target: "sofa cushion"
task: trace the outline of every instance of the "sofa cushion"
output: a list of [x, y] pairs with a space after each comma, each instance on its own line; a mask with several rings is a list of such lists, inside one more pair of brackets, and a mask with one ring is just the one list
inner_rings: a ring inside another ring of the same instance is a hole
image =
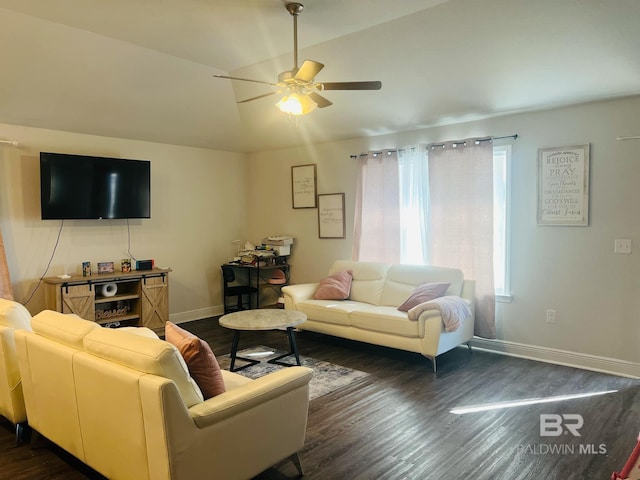
[[362, 309], [351, 313], [351, 325], [360, 329], [379, 332], [406, 337], [416, 338], [420, 336], [419, 326], [418, 322], [413, 322], [409, 320], [406, 313], [398, 311], [396, 307], [388, 306], [376, 306]]
[[204, 398], [206, 400], [225, 392], [225, 385], [218, 362], [208, 343], [195, 335], [180, 327], [170, 322], [165, 322], [165, 339], [177, 347], [186, 363], [189, 371], [191, 375], [201, 390]]
[[321, 280], [315, 293], [313, 298], [317, 300], [346, 300], [350, 295], [352, 280], [352, 271], [350, 270], [337, 272]]
[[83, 350], [83, 338], [90, 332], [96, 329], [102, 329], [99, 325], [94, 322], [82, 319], [76, 315], [70, 314], [63, 314], [59, 312], [49, 310], [45, 310], [33, 316], [32, 323], [33, 331], [44, 337], [58, 342], [79, 350]]
[[385, 282], [385, 278], [390, 265], [385, 263], [348, 261], [342, 260], [334, 262], [329, 273], [332, 274], [340, 271], [351, 270], [353, 278], [351, 288], [350, 299], [357, 302], [362, 302], [376, 305], [380, 305], [382, 293]]
[[[296, 310], [306, 314], [308, 318], [317, 321], [340, 325], [350, 325], [349, 316], [351, 312], [371, 306], [361, 302], [356, 302], [349, 300], [338, 301], [326, 300], [305, 300], [296, 303]], [[304, 323], [299, 326], [304, 329]]]
[[418, 286], [412, 293], [406, 301], [397, 308], [399, 311], [406, 312], [418, 305], [443, 296], [450, 286], [450, 283], [438, 282], [432, 283], [425, 283]]
[[188, 408], [203, 401], [203, 395], [196, 383], [189, 375], [187, 367], [177, 348], [168, 342], [136, 335], [116, 329], [99, 328], [90, 332], [84, 339], [84, 347], [87, 352], [104, 359], [111, 361], [138, 371], [163, 377], [173, 381], [176, 385], [185, 404]]
[[27, 309], [20, 303], [2, 298], [0, 298], [0, 325], [16, 329], [21, 329], [23, 330], [32, 331], [31, 322], [31, 315]]

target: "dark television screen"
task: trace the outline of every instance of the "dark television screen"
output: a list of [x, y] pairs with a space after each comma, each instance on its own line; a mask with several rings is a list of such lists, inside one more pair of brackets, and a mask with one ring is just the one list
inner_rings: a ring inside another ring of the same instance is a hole
[[131, 218], [150, 218], [150, 162], [146, 161], [41, 152], [40, 157], [41, 201], [41, 219], [108, 219]]

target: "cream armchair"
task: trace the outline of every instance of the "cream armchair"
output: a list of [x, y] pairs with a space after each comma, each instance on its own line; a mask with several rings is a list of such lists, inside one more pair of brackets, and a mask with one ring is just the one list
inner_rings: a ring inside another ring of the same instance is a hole
[[223, 370], [226, 392], [204, 401], [198, 387], [189, 376], [183, 360], [176, 348], [165, 341], [135, 335], [130, 332], [97, 327], [95, 323], [45, 310], [32, 319], [33, 332], [16, 331], [16, 339], [27, 413], [31, 427], [110, 479], [184, 479], [205, 478], [248, 479], [285, 459], [293, 459], [299, 467], [298, 452], [304, 444], [308, 407], [308, 385], [313, 372], [305, 367], [293, 367], [253, 380]]
[[23, 395], [21, 378], [19, 370], [14, 337], [14, 331], [18, 329], [31, 330], [31, 316], [24, 306], [16, 302], [0, 298], [0, 415], [6, 418], [16, 426], [16, 444], [20, 443], [23, 437], [27, 419]]

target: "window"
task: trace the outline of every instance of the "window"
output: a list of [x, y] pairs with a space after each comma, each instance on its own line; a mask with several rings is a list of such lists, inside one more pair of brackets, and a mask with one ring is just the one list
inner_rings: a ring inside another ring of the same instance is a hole
[[496, 299], [500, 301], [510, 301], [509, 254], [509, 235], [508, 224], [510, 199], [510, 167], [511, 145], [494, 146], [493, 153], [494, 179], [494, 275]]
[[[396, 158], [387, 158], [384, 162], [392, 162], [388, 171], [374, 172], [367, 170], [367, 176], [362, 173], [374, 156], [361, 162], [360, 178], [365, 180], [376, 202], [368, 201], [368, 217], [356, 210], [356, 226], [361, 225], [360, 229], [367, 234], [360, 234], [364, 239], [354, 240], [354, 260], [391, 261], [381, 258], [382, 253], [391, 252], [391, 258], [398, 257], [400, 263], [411, 264], [427, 264], [433, 261], [432, 254], [434, 207], [432, 203], [434, 192], [429, 192], [429, 176], [428, 152], [421, 148], [407, 147], [398, 150]], [[494, 145], [492, 149], [493, 171], [493, 270], [495, 296], [498, 301], [511, 302], [509, 266], [509, 249], [510, 167], [511, 145]], [[393, 188], [398, 183], [398, 192], [391, 187], [392, 197], [380, 201], [381, 185], [388, 181]], [[377, 219], [392, 217], [395, 221], [386, 230], [379, 228]], [[390, 229], [400, 234], [389, 239], [384, 235]], [[485, 290], [491, 290], [490, 276], [486, 276], [487, 280]], [[397, 167], [398, 177], [388, 174]], [[487, 258], [486, 271], [492, 267]], [[485, 150], [484, 157], [488, 161], [489, 152]], [[370, 203], [379, 208], [372, 211]], [[363, 197], [365, 204], [368, 199]], [[364, 231], [362, 225], [368, 228]]]
[[[509, 204], [509, 188], [511, 145], [494, 146], [493, 151], [494, 187], [494, 277], [496, 298], [500, 301], [510, 301], [509, 262], [509, 237], [508, 232]], [[428, 263], [428, 247], [422, 244], [424, 238], [428, 238], [428, 234], [420, 232], [421, 222], [415, 221], [422, 214], [428, 216], [428, 196], [423, 198], [417, 198], [416, 192], [423, 189], [413, 186], [413, 190], [405, 186], [407, 183], [414, 182], [416, 178], [421, 178], [420, 185], [428, 185], [428, 173], [426, 167], [426, 160], [423, 160], [426, 168], [422, 171], [411, 170], [405, 163], [400, 163], [401, 200], [400, 205], [400, 222], [402, 242], [401, 249], [402, 263]], [[405, 192], [413, 192], [412, 196]]]

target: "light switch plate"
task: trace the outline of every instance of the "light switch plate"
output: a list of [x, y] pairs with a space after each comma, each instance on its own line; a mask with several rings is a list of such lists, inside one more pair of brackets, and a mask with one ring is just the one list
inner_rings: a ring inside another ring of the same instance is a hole
[[616, 239], [615, 241], [614, 248], [614, 252], [620, 254], [631, 254], [632, 252], [632, 240], [630, 239]]

